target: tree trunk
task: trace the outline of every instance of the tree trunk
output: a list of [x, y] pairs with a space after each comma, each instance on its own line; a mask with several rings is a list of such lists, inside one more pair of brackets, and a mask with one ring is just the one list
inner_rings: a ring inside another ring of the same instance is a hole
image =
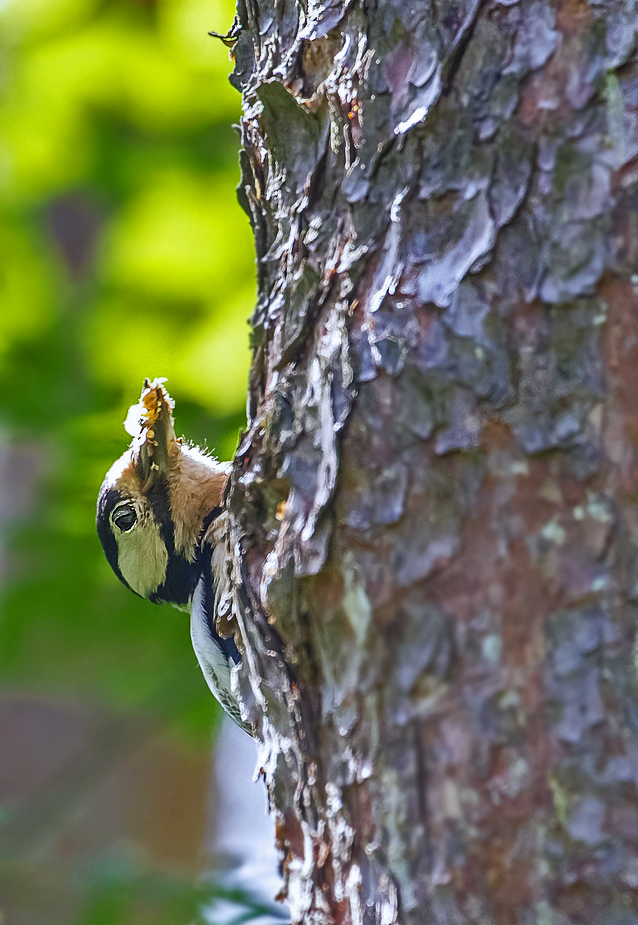
[[254, 224], [259, 283], [247, 431], [236, 457], [229, 500], [234, 610], [245, 652], [243, 681], [256, 697], [264, 774], [272, 799], [295, 923], [416, 923], [496, 925], [637, 924], [638, 913], [638, 706], [634, 662], [638, 592], [638, 252], [637, 13], [631, 0], [384, 0], [240, 0], [235, 82], [243, 94], [241, 199]]

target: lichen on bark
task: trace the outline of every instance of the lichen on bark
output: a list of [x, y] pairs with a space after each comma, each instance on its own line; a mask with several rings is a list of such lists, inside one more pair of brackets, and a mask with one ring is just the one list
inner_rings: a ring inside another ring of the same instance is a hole
[[638, 11], [625, 0], [550, 3], [546, 0], [327, 2], [240, 1], [234, 82], [243, 95], [240, 199], [255, 229], [258, 276], [247, 430], [237, 453], [229, 496], [228, 550], [234, 614], [246, 655], [241, 683], [253, 692], [264, 776], [269, 787], [294, 919], [305, 924], [562, 925], [574, 922], [638, 925], [638, 713], [634, 660], [638, 574], [638, 380], [638, 226]]

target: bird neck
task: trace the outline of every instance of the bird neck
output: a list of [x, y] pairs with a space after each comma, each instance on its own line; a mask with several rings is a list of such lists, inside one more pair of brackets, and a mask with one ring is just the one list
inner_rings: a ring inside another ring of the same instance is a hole
[[174, 530], [174, 545], [175, 553], [193, 564], [196, 560], [201, 537], [211, 513], [221, 506], [231, 464], [217, 462], [197, 449], [176, 444], [178, 453], [171, 465], [169, 477], [169, 491], [171, 514]]

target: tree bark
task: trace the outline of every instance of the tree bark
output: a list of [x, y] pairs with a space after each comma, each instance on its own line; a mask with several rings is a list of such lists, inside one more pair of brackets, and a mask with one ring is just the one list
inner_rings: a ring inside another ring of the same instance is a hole
[[634, 661], [638, 591], [638, 142], [637, 12], [631, 0], [384, 0], [240, 0], [234, 81], [243, 93], [241, 200], [254, 226], [259, 278], [247, 430], [237, 454], [229, 497], [228, 552], [234, 614], [245, 651], [243, 678], [255, 697], [264, 774], [272, 799], [295, 923], [483, 925], [638, 924], [638, 707]]

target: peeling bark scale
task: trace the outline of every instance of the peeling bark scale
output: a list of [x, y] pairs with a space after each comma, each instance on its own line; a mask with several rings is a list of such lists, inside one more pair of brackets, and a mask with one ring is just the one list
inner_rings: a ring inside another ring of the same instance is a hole
[[638, 583], [638, 8], [632, 0], [240, 0], [233, 81], [243, 94], [241, 200], [253, 224], [258, 260], [258, 304], [254, 317], [248, 427], [236, 458], [229, 497], [229, 592], [219, 604], [220, 627], [237, 622], [246, 655], [239, 685], [254, 698], [264, 775], [270, 791], [294, 921], [310, 925], [499, 925], [638, 925], [638, 702], [635, 659]]

